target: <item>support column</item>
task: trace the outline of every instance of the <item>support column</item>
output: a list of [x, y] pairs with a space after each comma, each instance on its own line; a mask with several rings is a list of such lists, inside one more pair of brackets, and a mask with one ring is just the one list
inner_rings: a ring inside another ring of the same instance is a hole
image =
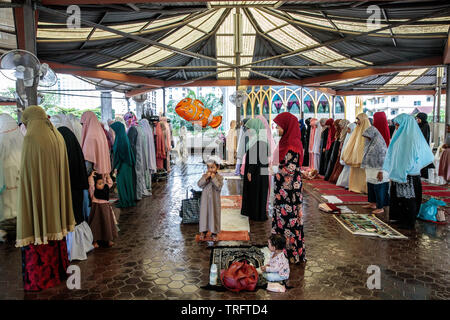
[[102, 91], [101, 94], [101, 118], [102, 122], [107, 122], [108, 120], [112, 120], [112, 95], [111, 91]]
[[[239, 89], [240, 83], [240, 69], [239, 67], [241, 63], [241, 44], [242, 39], [241, 10], [238, 6], [236, 9], [235, 22], [235, 39], [234, 43], [235, 47], [236, 65], [238, 66], [235, 71], [236, 75], [236, 93]], [[239, 102], [236, 106], [236, 129], [240, 129], [241, 115], [241, 107], [243, 106]]]
[[450, 137], [450, 65], [446, 65], [446, 100], [445, 119], [446, 127], [445, 129], [446, 131], [445, 135], [446, 143], [449, 141]]
[[439, 67], [437, 69], [437, 90], [436, 88], [437, 96], [437, 102], [435, 120], [434, 118], [435, 123], [440, 123], [440, 111], [441, 103], [442, 85], [442, 81], [444, 70], [443, 68]]
[[166, 92], [164, 87], [163, 89], [163, 116], [167, 115], [166, 114]]
[[[300, 111], [301, 119], [304, 119], [304, 113], [303, 96], [303, 87], [300, 87]], [[271, 109], [271, 104], [270, 107]]]
[[[24, 6], [14, 9], [14, 15], [17, 38], [18, 48], [24, 50], [28, 51], [35, 55], [36, 55], [36, 11], [33, 2], [29, 0], [22, 1], [14, 0], [11, 2], [22, 4]], [[20, 122], [21, 115], [25, 107], [38, 104], [37, 97], [38, 74], [35, 74], [34, 84], [30, 87], [25, 87], [23, 80], [16, 81], [16, 92], [22, 98], [17, 100], [17, 109], [19, 120]]]
[[136, 105], [136, 117], [141, 120], [144, 109], [144, 104], [147, 99], [147, 94], [141, 94], [143, 95], [134, 96], [133, 99], [135, 101]]

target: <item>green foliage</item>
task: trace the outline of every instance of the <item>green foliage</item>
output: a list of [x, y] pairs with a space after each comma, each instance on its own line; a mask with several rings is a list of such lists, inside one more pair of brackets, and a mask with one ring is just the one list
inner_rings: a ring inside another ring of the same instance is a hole
[[[83, 113], [87, 111], [91, 111], [95, 113], [99, 120], [101, 117], [101, 108], [89, 109], [84, 109], [80, 110], [75, 108], [66, 108], [58, 106], [60, 103], [60, 96], [56, 94], [48, 93], [43, 94], [44, 99], [40, 106], [43, 107], [47, 114], [51, 116], [61, 113], [66, 114], [73, 114], [79, 118], [80, 118]], [[10, 114], [13, 118], [17, 120], [16, 106], [0, 106], [0, 113], [6, 113]], [[0, 92], [0, 96], [14, 98], [15, 88], [10, 87], [4, 91]], [[115, 113], [113, 109], [113, 118], [115, 117]]]
[[[201, 96], [197, 97], [195, 92], [193, 90], [189, 90], [185, 98], [198, 99], [203, 103], [206, 108], [210, 109], [213, 115], [216, 116], [223, 115], [223, 97], [218, 97], [212, 93], [210, 93], [205, 96]], [[180, 117], [175, 111], [175, 107], [179, 101], [170, 100], [167, 105], [166, 112], [168, 117], [171, 121], [173, 130], [175, 135], [177, 135], [181, 127], [185, 126], [189, 132], [194, 132], [194, 126], [189, 122]], [[219, 128], [215, 129], [209, 127], [202, 129], [202, 133], [223, 133], [223, 124]]]

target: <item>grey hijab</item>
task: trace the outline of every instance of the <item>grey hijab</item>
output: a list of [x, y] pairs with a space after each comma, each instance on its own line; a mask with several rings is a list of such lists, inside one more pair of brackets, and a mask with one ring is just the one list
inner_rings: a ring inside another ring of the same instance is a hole
[[366, 138], [365, 141], [363, 159], [362, 158], [361, 168], [365, 168], [382, 169], [387, 150], [387, 147], [384, 139], [378, 130], [374, 126], [370, 126], [363, 132], [362, 136]]

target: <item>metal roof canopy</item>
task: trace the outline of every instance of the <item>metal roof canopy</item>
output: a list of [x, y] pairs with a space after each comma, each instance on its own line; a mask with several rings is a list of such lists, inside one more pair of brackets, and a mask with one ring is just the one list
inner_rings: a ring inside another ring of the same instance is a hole
[[[164, 2], [123, 0], [43, 0], [35, 6], [39, 15], [37, 29], [37, 55], [57, 72], [73, 74], [97, 82], [104, 80], [100, 85], [111, 84], [111, 88], [133, 95], [157, 88], [173, 86], [235, 86], [236, 69], [240, 71], [240, 85], [294, 85], [326, 88], [338, 95], [399, 92], [427, 92], [436, 86], [436, 67], [450, 62], [448, 47], [450, 12], [450, 3], [442, 1], [262, 1], [168, 1]], [[66, 27], [67, 7], [72, 3], [81, 7], [81, 29], [70, 29]], [[376, 27], [367, 24], [369, 5], [377, 5], [381, 10], [381, 23]], [[236, 39], [235, 24], [236, 7], [240, 8], [241, 39]], [[238, 53], [240, 57], [240, 63], [235, 59]]]

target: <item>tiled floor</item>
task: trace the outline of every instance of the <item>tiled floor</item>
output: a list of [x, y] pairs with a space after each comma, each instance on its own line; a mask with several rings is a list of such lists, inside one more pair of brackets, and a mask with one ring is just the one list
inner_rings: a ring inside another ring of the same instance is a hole
[[[20, 250], [10, 244], [0, 244], [0, 299], [283, 299], [450, 299], [450, 273], [449, 226], [418, 222], [415, 231], [401, 231], [408, 236], [409, 240], [384, 240], [353, 236], [342, 228], [331, 216], [318, 212], [317, 201], [306, 193], [304, 199], [305, 232], [308, 262], [302, 266], [291, 266], [290, 285], [295, 287], [284, 293], [269, 293], [262, 289], [252, 293], [213, 292], [200, 289], [209, 281], [209, 263], [210, 251], [205, 244], [197, 244], [194, 239], [197, 229], [197, 225], [180, 225], [179, 208], [187, 187], [195, 185], [204, 167], [192, 161], [188, 164], [175, 167], [167, 182], [154, 183], [153, 196], [139, 202], [138, 207], [120, 212], [119, 222], [121, 231], [115, 247], [110, 249], [97, 249], [89, 255], [88, 260], [74, 263], [82, 268], [81, 290], [68, 290], [64, 284], [39, 293], [24, 293], [22, 287]], [[251, 222], [251, 244], [265, 244], [270, 231], [270, 222]], [[368, 290], [365, 284], [369, 275], [365, 272], [370, 264], [381, 267], [381, 290]], [[223, 194], [239, 194], [240, 186], [236, 180], [228, 180], [223, 189]]]

